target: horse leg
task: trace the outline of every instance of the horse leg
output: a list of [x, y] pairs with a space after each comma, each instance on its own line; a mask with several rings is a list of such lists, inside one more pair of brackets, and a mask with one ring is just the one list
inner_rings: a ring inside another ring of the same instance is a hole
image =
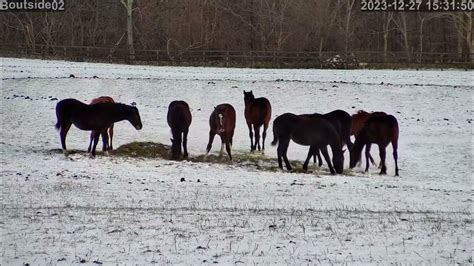
[[277, 149], [277, 155], [278, 163], [278, 167], [283, 170], [282, 159], [282, 154], [280, 146], [281, 144], [280, 142], [279, 145]]
[[369, 163], [369, 158], [371, 158], [370, 150], [371, 148], [371, 143], [367, 143], [369, 144], [366, 144], [365, 151], [366, 165], [365, 172], [367, 172], [369, 168], [370, 164]]
[[255, 124], [253, 126], [255, 134], [255, 148], [259, 147], [258, 148], [258, 152], [259, 151], [261, 150], [260, 141], [260, 127]]
[[372, 165], [376, 165], [375, 161], [371, 155], [372, 154], [369, 154], [369, 158]]
[[109, 135], [110, 141], [109, 146], [109, 150], [113, 150], [112, 140], [113, 138], [113, 133], [114, 125], [112, 124], [109, 129]]
[[332, 175], [335, 175], [336, 173], [331, 162], [330, 157], [328, 153], [327, 146], [322, 146], [320, 149], [321, 152], [327, 163], [329, 168]]
[[229, 138], [226, 138], [225, 141], [226, 150], [229, 157], [230, 161], [232, 161], [231, 148], [230, 142]]
[[319, 161], [318, 165], [320, 168], [323, 164], [323, 161], [321, 157], [320, 151], [318, 148], [316, 151], [317, 158], [318, 156], [318, 161]]
[[318, 167], [321, 167], [323, 163], [322, 160], [322, 159], [318, 148], [312, 155], [313, 155], [314, 164], [318, 163], [317, 162], [317, 158], [319, 160]]
[[386, 173], [386, 166], [385, 162], [386, 154], [386, 146], [385, 146], [382, 144], [378, 144], [379, 148], [379, 152], [381, 161], [381, 166], [382, 164], [380, 175], [385, 175]]
[[252, 125], [251, 123], [247, 123], [247, 124], [249, 131], [249, 135], [251, 142], [251, 152], [255, 151], [254, 150], [253, 138]]
[[399, 176], [398, 161], [397, 163], [398, 159], [398, 153], [397, 151], [398, 147], [397, 140], [392, 140], [393, 155], [395, 163], [395, 176]]
[[183, 132], [183, 149], [184, 153], [183, 156], [184, 158], [188, 158], [187, 144], [187, 140], [188, 130], [187, 130]]
[[96, 147], [98, 143], [99, 137], [101, 132], [99, 130], [95, 130], [94, 133], [94, 141], [93, 146], [91, 152], [91, 157], [95, 157], [96, 153]]
[[68, 122], [63, 125], [61, 125], [60, 135], [61, 143], [64, 155], [65, 154], [67, 154], [66, 149], [66, 138], [68, 131], [70, 128], [72, 124], [71, 122]]
[[108, 149], [109, 144], [108, 141], [109, 137], [107, 132], [107, 128], [103, 130], [100, 134], [102, 137], [103, 147], [102, 149], [105, 155], [108, 155], [107, 151]]
[[215, 132], [211, 131], [209, 133], [209, 140], [206, 150], [206, 156], [207, 156], [212, 147], [212, 144], [215, 136]]
[[314, 153], [314, 151], [313, 146], [309, 146], [311, 147], [309, 148], [307, 157], [303, 165], [303, 170], [306, 171], [307, 171], [309, 162], [311, 158]]
[[287, 170], [291, 171], [292, 169], [292, 168], [289, 162], [287, 155], [287, 151], [289, 146], [289, 140], [290, 142], [289, 138], [285, 143], [283, 151], [283, 157]]
[[264, 123], [264, 126], [262, 136], [262, 151], [266, 150], [265, 149], [265, 145], [266, 133], [268, 127], [268, 123]]
[[282, 161], [282, 157], [284, 159], [287, 170], [291, 170], [292, 169], [287, 158], [287, 157], [286, 153], [289, 145], [289, 139], [285, 140], [287, 139], [284, 140], [280, 138], [279, 140], [279, 144], [277, 149], [278, 159], [279, 168], [282, 169], [283, 169]]
[[93, 141], [93, 137], [94, 135], [93, 130], [90, 135], [90, 143], [87, 151], [88, 151], [89, 154], [90, 152], [92, 147]]
[[226, 138], [226, 133], [224, 133], [220, 135], [221, 141], [221, 146], [219, 154], [219, 157], [222, 157], [224, 152], [224, 149], [226, 145], [226, 141], [227, 137]]

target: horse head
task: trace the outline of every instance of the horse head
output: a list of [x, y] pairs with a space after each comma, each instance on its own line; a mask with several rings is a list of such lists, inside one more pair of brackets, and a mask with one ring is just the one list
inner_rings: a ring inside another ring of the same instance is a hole
[[131, 106], [131, 113], [129, 116], [128, 120], [137, 130], [141, 130], [142, 128], [142, 124], [138, 109], [134, 106]]
[[248, 92], [247, 93], [244, 89], [243, 94], [244, 92], [244, 100], [246, 103], [250, 101], [255, 99], [254, 94], [253, 96], [253, 92], [252, 90]]

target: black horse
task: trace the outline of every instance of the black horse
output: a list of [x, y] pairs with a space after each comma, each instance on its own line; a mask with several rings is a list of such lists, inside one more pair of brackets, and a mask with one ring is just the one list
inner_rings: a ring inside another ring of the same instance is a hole
[[94, 144], [91, 152], [92, 156], [95, 156], [95, 152], [99, 137], [99, 135], [106, 136], [107, 130], [112, 124], [123, 120], [127, 120], [138, 130], [142, 129], [142, 125], [138, 109], [135, 107], [119, 103], [99, 103], [92, 105], [85, 104], [75, 99], [64, 99], [57, 103], [56, 110], [57, 122], [55, 126], [60, 132], [61, 143], [63, 151], [66, 155], [66, 136], [72, 124], [81, 130], [94, 131]]
[[[290, 113], [286, 113], [274, 119], [273, 127], [274, 139], [271, 144], [273, 145], [279, 144], [277, 150], [279, 168], [283, 169], [282, 162], [282, 158], [284, 159], [286, 167], [289, 171], [292, 169], [287, 157], [287, 152], [290, 140], [302, 145], [310, 146], [310, 151], [317, 149], [321, 150], [330, 170], [331, 174], [339, 173], [339, 174], [343, 172], [344, 157], [343, 154], [341, 141], [338, 134], [332, 125], [324, 119], [317, 117], [303, 117]], [[332, 164], [328, 154], [327, 145], [330, 145], [333, 155]]]
[[368, 144], [374, 143], [379, 146], [379, 152], [381, 160], [381, 175], [386, 174], [386, 166], [385, 162], [386, 154], [386, 148], [389, 143], [391, 143], [393, 148], [393, 155], [395, 163], [395, 176], [399, 176], [398, 161], [398, 151], [397, 153], [398, 146], [399, 128], [397, 119], [391, 115], [385, 115], [383, 116], [379, 116], [371, 117], [366, 121], [364, 126], [357, 136], [351, 153], [350, 168], [353, 168], [360, 161], [362, 149], [366, 145], [366, 172], [368, 169], [369, 163], [370, 145]]
[[172, 142], [172, 160], [179, 160], [182, 154], [181, 145], [182, 144], [184, 152], [184, 158], [188, 158], [187, 143], [187, 137], [190, 125], [192, 120], [192, 116], [190, 111], [189, 106], [186, 102], [182, 101], [174, 101], [170, 103], [168, 110], [167, 117], [168, 126], [170, 126], [173, 137], [171, 140]]
[[[251, 142], [251, 151], [255, 151], [258, 147], [258, 150], [265, 150], [265, 145], [266, 133], [271, 117], [272, 108], [270, 103], [268, 99], [263, 97], [259, 98], [255, 98], [252, 91], [248, 92], [244, 91], [244, 97], [245, 109], [244, 113], [246, 121], [249, 131], [249, 135]], [[260, 147], [260, 128], [263, 124], [262, 145]], [[255, 136], [255, 141], [254, 143], [253, 138], [252, 125]]]
[[235, 110], [232, 105], [228, 104], [221, 104], [216, 106], [210, 116], [209, 123], [210, 127], [209, 136], [209, 141], [206, 150], [206, 157], [210, 150], [211, 150], [213, 141], [216, 134], [220, 135], [221, 141], [221, 145], [220, 156], [222, 156], [224, 147], [225, 146], [230, 160], [232, 161], [231, 148], [233, 141], [233, 137], [235, 128], [236, 118], [236, 114]]
[[[299, 116], [306, 117], [316, 117], [324, 119], [330, 123], [334, 128], [338, 134], [338, 135], [343, 146], [347, 145], [349, 152], [352, 150], [353, 143], [352, 143], [350, 138], [351, 134], [352, 123], [352, 119], [351, 115], [346, 112], [342, 110], [337, 110], [324, 114], [317, 114], [319, 113], [301, 115]], [[318, 149], [313, 149], [308, 154], [306, 161], [309, 163], [310, 156], [314, 156], [314, 162], [316, 162], [316, 155], [319, 160], [319, 167], [321, 167], [323, 163]], [[305, 170], [307, 170], [307, 163], [303, 165]]]

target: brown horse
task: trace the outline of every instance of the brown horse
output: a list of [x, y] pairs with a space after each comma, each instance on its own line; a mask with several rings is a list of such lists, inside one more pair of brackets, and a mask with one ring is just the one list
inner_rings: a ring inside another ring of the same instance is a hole
[[[391, 142], [393, 149], [393, 155], [395, 163], [395, 175], [399, 176], [398, 167], [398, 154], [397, 152], [398, 146], [399, 128], [397, 119], [391, 115], [386, 115], [384, 116], [376, 116], [369, 118], [357, 136], [351, 152], [350, 168], [354, 167], [360, 159], [362, 150], [364, 146], [373, 143], [377, 144], [379, 146], [379, 150], [381, 161], [381, 170], [380, 174], [386, 174], [386, 166], [385, 162], [386, 152], [386, 146]], [[366, 159], [368, 164], [367, 155], [370, 151], [370, 146], [366, 146]]]
[[58, 102], [56, 106], [56, 110], [57, 122], [55, 126], [60, 132], [61, 143], [63, 151], [66, 155], [66, 136], [72, 124], [82, 130], [90, 130], [95, 131], [93, 148], [91, 150], [91, 155], [94, 156], [100, 133], [106, 131], [113, 124], [123, 120], [127, 120], [138, 130], [142, 129], [142, 124], [138, 109], [136, 107], [118, 103], [99, 103], [91, 105], [86, 104], [74, 99], [65, 99]]
[[229, 158], [232, 162], [231, 150], [236, 120], [236, 114], [235, 110], [232, 105], [228, 104], [221, 104], [216, 106], [210, 116], [209, 123], [210, 125], [209, 140], [206, 151], [206, 157], [211, 149], [214, 138], [217, 133], [221, 138], [221, 144], [220, 157], [223, 153], [224, 145], [225, 145]]
[[[301, 145], [310, 146], [310, 150], [304, 166], [306, 169], [310, 156], [314, 153], [316, 149], [320, 150], [324, 157], [332, 174], [341, 173], [343, 172], [344, 159], [341, 139], [335, 128], [329, 122], [322, 118], [318, 117], [304, 116], [300, 116], [290, 113], [286, 113], [279, 116], [274, 120], [273, 129], [274, 139], [271, 144], [273, 146], [278, 143], [277, 151], [279, 168], [283, 169], [282, 161], [282, 157], [288, 170], [292, 169], [287, 156], [288, 147], [291, 140]], [[328, 144], [330, 146], [333, 153], [332, 164], [327, 149]]]
[[[109, 150], [113, 150], [113, 146], [112, 142], [113, 138], [113, 132], [114, 124], [113, 124], [108, 128], [108, 132], [107, 133], [107, 129], [103, 132], [99, 132], [100, 135], [102, 135], [103, 145], [103, 150], [105, 151]], [[114, 103], [114, 99], [108, 96], [102, 96], [92, 100], [90, 104], [105, 103]], [[88, 148], [88, 152], [92, 151], [91, 150], [94, 139], [95, 134], [98, 132], [92, 131], [90, 135], [90, 143]]]
[[183, 146], [184, 154], [184, 158], [188, 158], [187, 145], [187, 137], [190, 125], [192, 120], [192, 116], [190, 111], [189, 106], [186, 102], [182, 101], [174, 101], [170, 103], [168, 110], [167, 117], [168, 126], [170, 126], [173, 137], [171, 140], [172, 142], [172, 160], [179, 160], [182, 154], [181, 145]]
[[[249, 135], [251, 142], [251, 151], [255, 151], [258, 147], [258, 150], [265, 150], [265, 145], [266, 133], [271, 116], [271, 112], [272, 110], [270, 102], [265, 98], [255, 98], [252, 91], [248, 92], [244, 91], [245, 113], [244, 111], [246, 121], [249, 131]], [[263, 124], [264, 128], [263, 129], [262, 140], [262, 146], [260, 146], [260, 128]], [[253, 138], [252, 125], [255, 136], [255, 144]]]
[[[388, 115], [384, 112], [373, 112], [369, 113], [363, 110], [359, 110], [357, 113], [352, 115], [352, 121], [351, 136], [357, 137], [364, 126], [367, 120], [372, 117], [383, 116]], [[366, 152], [366, 156], [367, 156], [366, 160], [367, 164], [366, 167], [366, 171], [368, 170], [369, 166], [368, 162], [369, 158], [372, 164], [376, 164], [373, 158], [370, 154], [370, 152], [367, 152]], [[368, 150], [367, 149], [370, 151], [371, 144], [367, 144], [366, 149], [366, 151]]]

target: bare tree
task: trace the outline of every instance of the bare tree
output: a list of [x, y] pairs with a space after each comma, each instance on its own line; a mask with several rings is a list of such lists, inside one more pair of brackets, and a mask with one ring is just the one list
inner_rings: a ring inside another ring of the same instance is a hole
[[382, 23], [383, 31], [382, 29], [383, 37], [383, 57], [385, 62], [387, 59], [388, 48], [389, 38], [389, 34], [391, 30], [391, 25], [393, 21], [393, 17], [394, 13], [392, 12], [388, 12], [383, 14], [383, 25]]
[[399, 32], [401, 33], [403, 45], [404, 47], [408, 62], [412, 61], [411, 60], [411, 55], [409, 41], [409, 35], [407, 18], [407, 14], [403, 12], [399, 13], [398, 14], [397, 19], [393, 20], [396, 25]]
[[126, 11], [127, 17], [127, 24], [126, 28], [127, 36], [127, 43], [129, 54], [129, 60], [132, 61], [135, 59], [134, 41], [133, 38], [133, 19], [132, 15], [133, 11], [133, 4], [134, 0], [120, 0]]
[[472, 37], [473, 25], [472, 12], [461, 12], [459, 13], [446, 13], [445, 15], [449, 17], [449, 18], [454, 24], [459, 42], [459, 51], [465, 59], [472, 61], [473, 59], [471, 54], [474, 49], [474, 41]]

